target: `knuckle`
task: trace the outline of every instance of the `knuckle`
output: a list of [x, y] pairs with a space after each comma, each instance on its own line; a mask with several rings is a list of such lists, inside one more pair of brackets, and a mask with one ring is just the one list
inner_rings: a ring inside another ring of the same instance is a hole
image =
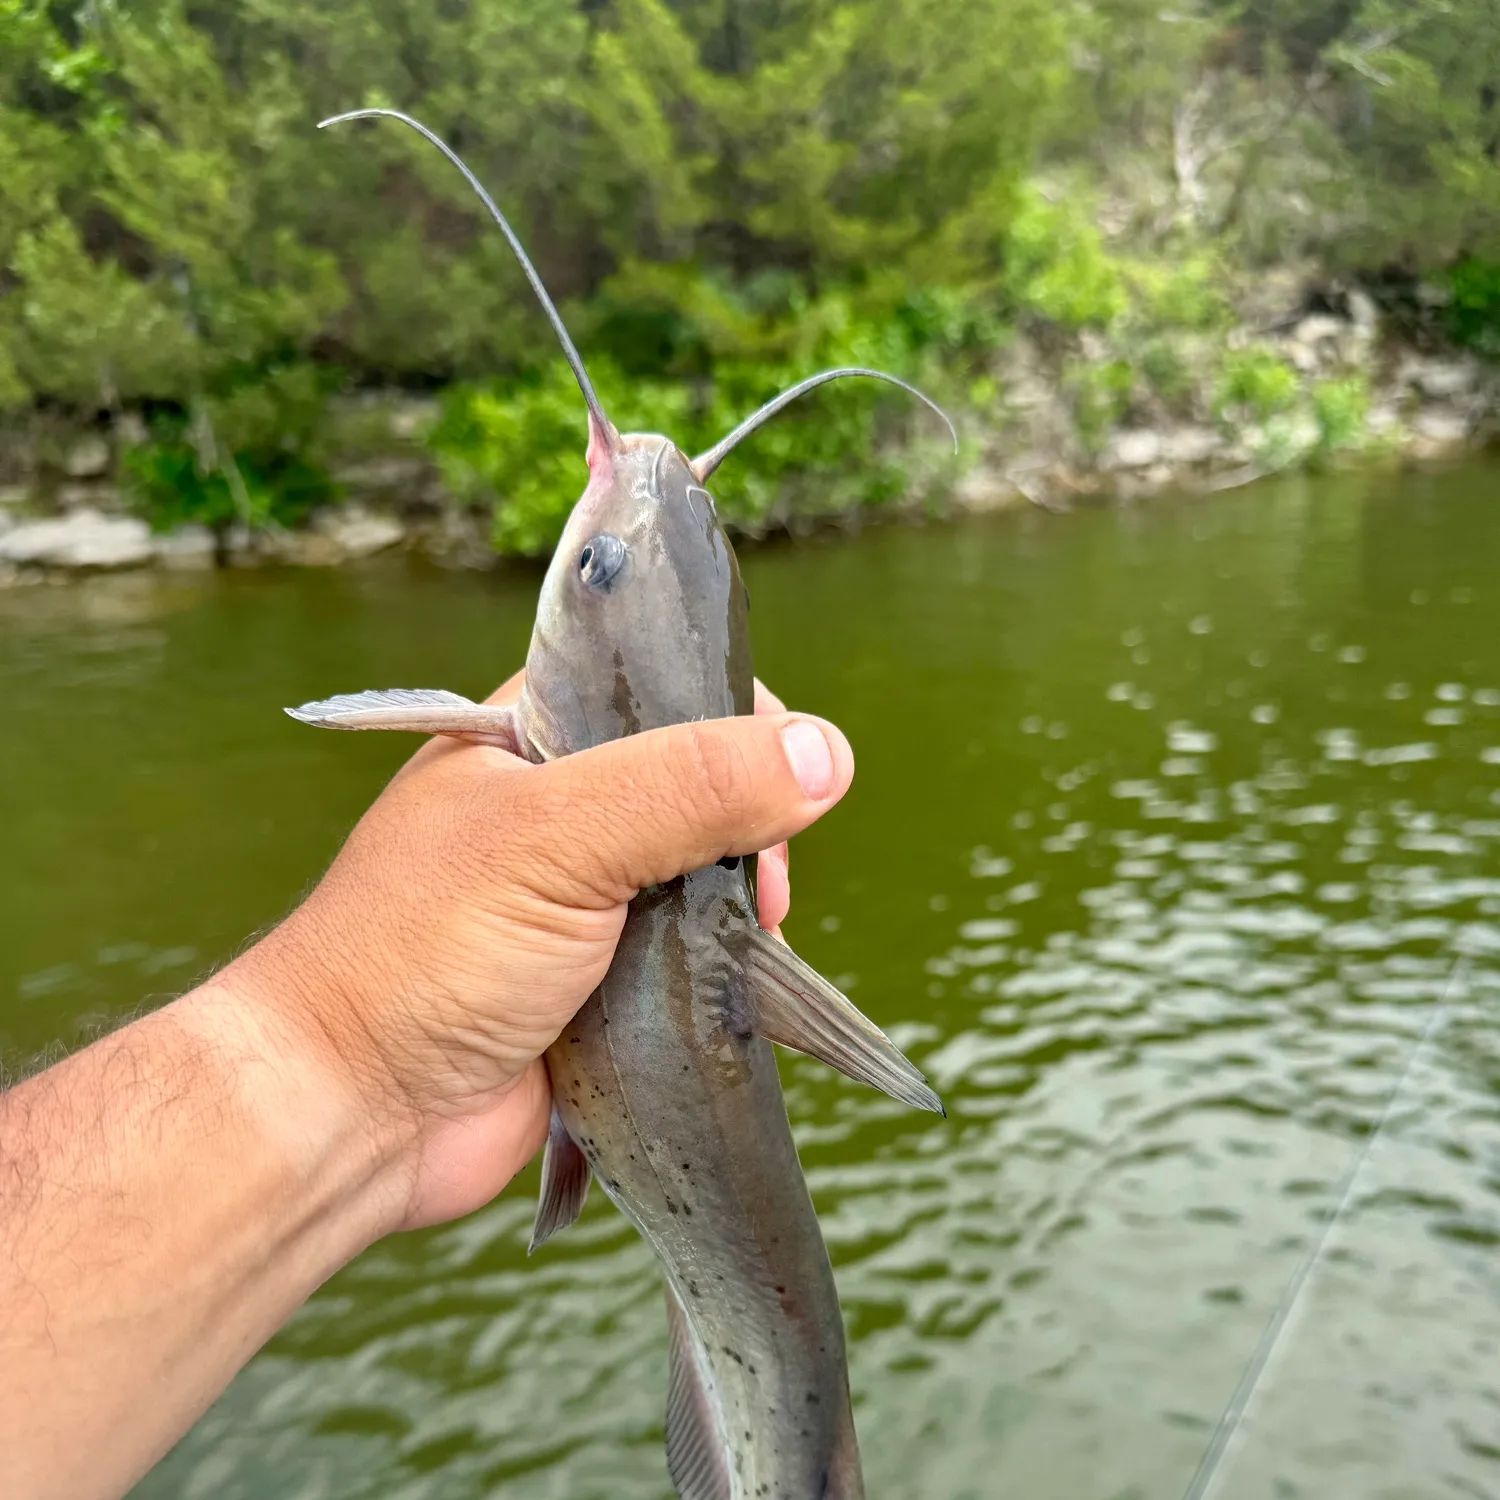
[[704, 828], [733, 828], [742, 825], [754, 808], [753, 780], [744, 750], [735, 738], [704, 723], [686, 726], [681, 739], [681, 764], [673, 768], [679, 777], [682, 792], [690, 801], [689, 810]]

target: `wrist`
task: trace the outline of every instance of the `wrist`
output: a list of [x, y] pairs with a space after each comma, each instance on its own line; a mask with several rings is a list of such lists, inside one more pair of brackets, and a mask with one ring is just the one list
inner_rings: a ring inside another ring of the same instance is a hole
[[232, 1112], [251, 1149], [284, 1179], [294, 1218], [305, 1220], [311, 1258], [327, 1260], [327, 1275], [378, 1238], [399, 1228], [407, 1213], [415, 1169], [417, 1130], [411, 1114], [375, 1091], [358, 1086], [356, 1073], [341, 1063], [337, 1033], [320, 1031], [317, 1006], [301, 998], [306, 978], [293, 985], [280, 978], [277, 965], [254, 961], [255, 949], [173, 1005], [178, 1023], [214, 1050], [222, 1060], [232, 1099]]

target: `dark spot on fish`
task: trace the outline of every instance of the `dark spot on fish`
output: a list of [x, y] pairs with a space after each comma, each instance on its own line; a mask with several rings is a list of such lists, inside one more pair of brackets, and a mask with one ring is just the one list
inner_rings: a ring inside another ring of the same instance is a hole
[[608, 1179], [609, 1185], [613, 1190], [618, 1190], [620, 1187], [620, 1183], [618, 1179], [613, 1177]]
[[690, 1281], [688, 1285], [690, 1293], [693, 1297], [701, 1297], [701, 1294], [696, 1283]]
[[735, 1362], [743, 1367], [744, 1361], [742, 1357], [739, 1353], [729, 1346], [723, 1346], [723, 1352], [730, 1356]]
[[739, 869], [741, 861], [739, 856], [725, 856], [717, 861], [718, 866], [727, 870], [733, 871]]
[[624, 668], [624, 657], [620, 649], [616, 648], [613, 654], [613, 664], [615, 669], [614, 690], [611, 699], [611, 706], [619, 717], [627, 735], [640, 732], [641, 725], [636, 710], [636, 701], [630, 687]]
[[820, 1477], [820, 1481], [818, 1493], [818, 1500], [825, 1500], [830, 1492], [830, 1482], [831, 1478], [829, 1469], [825, 1467]]
[[684, 1214], [687, 1216], [692, 1216], [692, 1210], [690, 1205], [686, 1203], [682, 1205]]
[[814, 1391], [808, 1391], [806, 1397], [806, 1399], [809, 1404], [815, 1405], [819, 1404], [819, 1397]]
[[784, 1295], [786, 1292], [786, 1287], [783, 1285], [777, 1285], [775, 1289], [778, 1294]]
[[679, 1211], [677, 1204], [669, 1198], [665, 1200], [668, 1211], [675, 1216]]
[[691, 1172], [691, 1166], [690, 1162], [682, 1162], [682, 1168], [684, 1172]]

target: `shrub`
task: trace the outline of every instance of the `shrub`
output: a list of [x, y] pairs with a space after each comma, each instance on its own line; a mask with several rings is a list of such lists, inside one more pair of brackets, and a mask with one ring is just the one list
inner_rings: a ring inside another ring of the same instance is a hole
[[1341, 451], [1346, 451], [1361, 446], [1365, 433], [1365, 422], [1369, 408], [1370, 393], [1367, 381], [1361, 374], [1348, 377], [1320, 382], [1312, 390], [1312, 404], [1319, 435], [1314, 452], [1315, 459], [1324, 460]]
[[1289, 409], [1295, 403], [1300, 387], [1297, 372], [1274, 350], [1261, 345], [1228, 352], [1224, 358], [1216, 391], [1214, 410], [1221, 418], [1234, 409], [1239, 409], [1258, 422], [1266, 422], [1273, 416]]

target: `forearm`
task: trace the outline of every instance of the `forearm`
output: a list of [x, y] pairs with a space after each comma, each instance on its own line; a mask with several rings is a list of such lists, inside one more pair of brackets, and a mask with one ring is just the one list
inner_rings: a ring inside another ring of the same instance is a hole
[[190, 1426], [252, 1354], [328, 1276], [401, 1219], [410, 1185], [395, 1132], [377, 1131], [368, 1112], [230, 974], [122, 1030], [0, 1097], [0, 1443], [5, 1493], [33, 1500], [85, 1500], [122, 1494]]

